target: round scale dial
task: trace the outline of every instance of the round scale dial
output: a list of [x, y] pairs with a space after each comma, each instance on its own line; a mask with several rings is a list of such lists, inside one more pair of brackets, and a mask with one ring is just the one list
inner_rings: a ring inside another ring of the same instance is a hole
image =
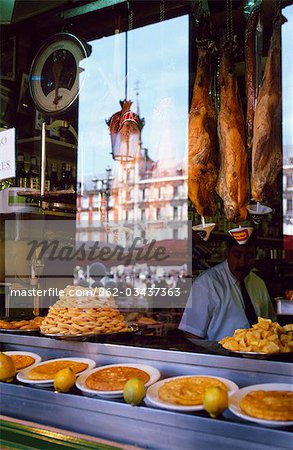
[[37, 110], [46, 115], [56, 115], [62, 113], [74, 104], [77, 98], [85, 76], [85, 70], [79, 63], [90, 54], [90, 47], [74, 35], [67, 33], [58, 33], [50, 38], [41, 48], [37, 54], [32, 64], [29, 77], [29, 82], [30, 92], [34, 103]]

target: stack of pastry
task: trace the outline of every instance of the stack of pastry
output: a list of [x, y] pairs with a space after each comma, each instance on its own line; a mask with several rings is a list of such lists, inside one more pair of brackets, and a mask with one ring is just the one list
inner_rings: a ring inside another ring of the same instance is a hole
[[22, 320], [8, 321], [4, 319], [0, 321], [0, 328], [4, 329], [13, 330], [21, 330], [38, 331], [42, 322], [44, 318], [39, 316], [37, 316], [33, 319], [29, 320]]
[[[128, 331], [128, 328], [121, 313], [118, 310], [112, 297], [100, 296], [92, 289], [69, 286], [64, 291], [64, 293], [54, 305], [50, 307], [47, 317], [44, 320], [41, 327], [41, 333], [46, 334], [78, 335], [99, 334], [122, 332]], [[83, 288], [85, 292], [81, 294]]]

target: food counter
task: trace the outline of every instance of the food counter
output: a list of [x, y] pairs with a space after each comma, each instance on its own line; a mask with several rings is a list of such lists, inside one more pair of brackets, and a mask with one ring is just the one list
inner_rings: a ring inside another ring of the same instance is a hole
[[2, 450], [9, 450], [12, 448], [22, 450], [25, 448], [44, 448], [52, 450], [57, 450], [68, 449], [68, 447], [72, 450], [139, 450], [141, 447], [119, 444], [106, 440], [62, 430], [59, 428], [44, 426], [33, 422], [25, 421], [5, 416], [0, 416], [1, 421], [0, 430]]
[[[218, 449], [248, 449], [250, 444], [254, 449], [286, 449], [292, 446], [292, 427], [275, 429], [240, 420], [227, 409], [218, 419], [211, 419], [205, 411], [182, 413], [155, 408], [144, 405], [135, 407], [125, 404], [123, 400], [106, 400], [82, 396], [78, 390], [64, 394], [56, 393], [51, 389], [41, 389], [24, 386], [16, 381], [12, 383], [1, 384], [2, 414], [106, 439], [154, 449], [194, 449], [195, 445], [198, 450], [214, 448], [216, 441]], [[82, 342], [49, 339], [45, 337], [7, 334], [0, 334], [3, 350], [22, 350], [34, 352], [42, 356], [43, 360], [61, 357], [87, 357], [95, 360], [98, 366], [113, 363], [142, 363], [149, 364], [160, 370], [163, 379], [171, 376], [192, 374], [197, 375], [213, 375], [227, 378], [235, 382], [240, 387], [263, 383], [289, 383], [292, 379], [292, 367], [287, 358], [283, 356], [274, 360], [262, 360], [213, 354], [201, 353], [202, 349], [190, 343], [181, 344], [180, 351], [140, 347], [134, 347], [130, 341], [125, 344]], [[175, 350], [178, 343], [174, 341]], [[171, 339], [169, 345], [173, 346]]]
[[[229, 352], [214, 341], [188, 340], [177, 329], [193, 281], [202, 271], [222, 262], [231, 236], [244, 248], [248, 240], [258, 237], [256, 270], [266, 283], [272, 298], [281, 295], [275, 302], [281, 325], [291, 322], [292, 302], [283, 298], [292, 288], [289, 277], [291, 268], [292, 164], [289, 153], [292, 137], [286, 118], [291, 116], [286, 93], [290, 85], [287, 53], [291, 43], [292, 1], [161, 1], [110, 0], [90, 1], [80, 7], [61, 1], [52, 9], [45, 0], [45, 11], [36, 9], [21, 15], [18, 6], [3, 29], [5, 51], [2, 56], [6, 66], [1, 73], [0, 95], [6, 107], [0, 119], [0, 128], [11, 137], [11, 164], [0, 161], [0, 278], [2, 285], [0, 308], [4, 319], [15, 319], [18, 314], [48, 314], [44, 320], [39, 318], [24, 324], [1, 323], [0, 332], [0, 351], [33, 351], [45, 360], [70, 357], [90, 358], [98, 367], [112, 363], [147, 364], [160, 370], [162, 379], [183, 375], [201, 375], [227, 378], [242, 388], [263, 383], [290, 383], [292, 379], [292, 330], [275, 349], [256, 354], [267, 337], [260, 333], [249, 350], [250, 358], [228, 340]], [[42, 389], [15, 378], [11, 383], [0, 383], [2, 415], [12, 418], [62, 430], [112, 442], [159, 450], [292, 449], [292, 427], [277, 428], [276, 416], [268, 428], [254, 420], [245, 421], [228, 409], [214, 420], [203, 410], [183, 412], [175, 408], [159, 409], [146, 397], [142, 405], [133, 407], [120, 399], [86, 397], [75, 385], [69, 393], [56, 393], [52, 387]], [[260, 306], [267, 296], [266, 292], [250, 299], [249, 285], [239, 292], [248, 321], [251, 302]], [[46, 440], [39, 446], [37, 437], [28, 432], [23, 447], [51, 449]], [[71, 285], [95, 289], [95, 295], [71, 295]], [[4, 423], [3, 428], [8, 435], [23, 433], [15, 427]], [[58, 336], [75, 338], [78, 333], [80, 340], [55, 340]], [[236, 278], [244, 281], [244, 267]], [[188, 123], [188, 152], [186, 148], [186, 127]], [[15, 167], [15, 174], [6, 171], [6, 167]], [[283, 12], [288, 22], [281, 27]], [[87, 444], [79, 442], [76, 447], [88, 448]], [[262, 124], [264, 115], [271, 120]], [[196, 316], [204, 323], [203, 313]]]

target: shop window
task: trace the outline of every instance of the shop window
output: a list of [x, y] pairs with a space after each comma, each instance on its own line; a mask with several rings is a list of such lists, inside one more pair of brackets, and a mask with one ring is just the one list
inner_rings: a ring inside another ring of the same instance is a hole
[[283, 9], [282, 13], [287, 18], [287, 22], [282, 25], [282, 88], [283, 94], [282, 98], [283, 130], [283, 201], [284, 208], [283, 213], [283, 232], [285, 236], [285, 247], [287, 244], [289, 249], [293, 244], [289, 244], [289, 240], [293, 240], [293, 213], [292, 209], [293, 197], [293, 130], [292, 126], [293, 110], [293, 104], [292, 100], [293, 96], [293, 80], [292, 76], [293, 70], [293, 53], [292, 46], [293, 24], [293, 4]]
[[93, 198], [93, 206], [94, 208], [98, 208], [100, 205], [100, 199], [99, 195], [94, 195]]
[[[138, 113], [145, 121], [141, 139], [143, 143], [139, 156], [132, 165], [120, 166], [118, 161], [114, 161], [111, 154], [111, 141], [108, 127], [104, 122], [121, 109], [119, 101], [125, 98], [125, 50], [126, 41], [124, 33], [90, 41], [92, 49], [91, 56], [81, 63], [87, 72], [79, 97], [78, 123], [79, 137], [78, 168], [78, 181], [90, 186], [94, 178], [107, 182], [107, 167], [111, 168], [111, 187], [107, 203], [113, 207], [113, 220], [125, 220], [132, 223], [139, 217], [146, 220], [146, 212], [140, 215], [134, 193], [139, 191], [139, 200], [144, 202], [146, 211], [150, 206], [154, 212], [149, 216], [153, 220], [169, 220], [172, 216], [173, 185], [179, 172], [185, 174], [184, 182], [187, 186], [187, 176], [184, 164], [186, 152], [186, 125], [188, 121], [189, 75], [189, 16], [186, 15], [135, 29], [128, 32], [127, 91], [127, 98], [133, 102], [131, 110]], [[166, 178], [168, 179], [164, 188], [158, 186], [152, 179]], [[94, 209], [99, 207], [98, 192], [95, 192], [93, 205]], [[159, 199], [163, 202], [162, 207], [158, 208], [152, 204]], [[142, 182], [147, 177], [149, 182], [148, 187], [142, 187]], [[127, 202], [128, 211], [122, 212], [121, 207]], [[163, 235], [157, 234], [156, 239], [162, 239]], [[187, 203], [187, 194], [181, 201]]]
[[88, 209], [89, 205], [89, 198], [87, 197], [82, 197], [81, 202], [82, 209]]

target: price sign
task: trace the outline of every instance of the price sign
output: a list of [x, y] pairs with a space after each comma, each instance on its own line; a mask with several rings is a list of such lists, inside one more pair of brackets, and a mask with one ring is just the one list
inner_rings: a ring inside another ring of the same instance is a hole
[[8, 178], [15, 177], [15, 127], [7, 130], [0, 132], [0, 181]]

